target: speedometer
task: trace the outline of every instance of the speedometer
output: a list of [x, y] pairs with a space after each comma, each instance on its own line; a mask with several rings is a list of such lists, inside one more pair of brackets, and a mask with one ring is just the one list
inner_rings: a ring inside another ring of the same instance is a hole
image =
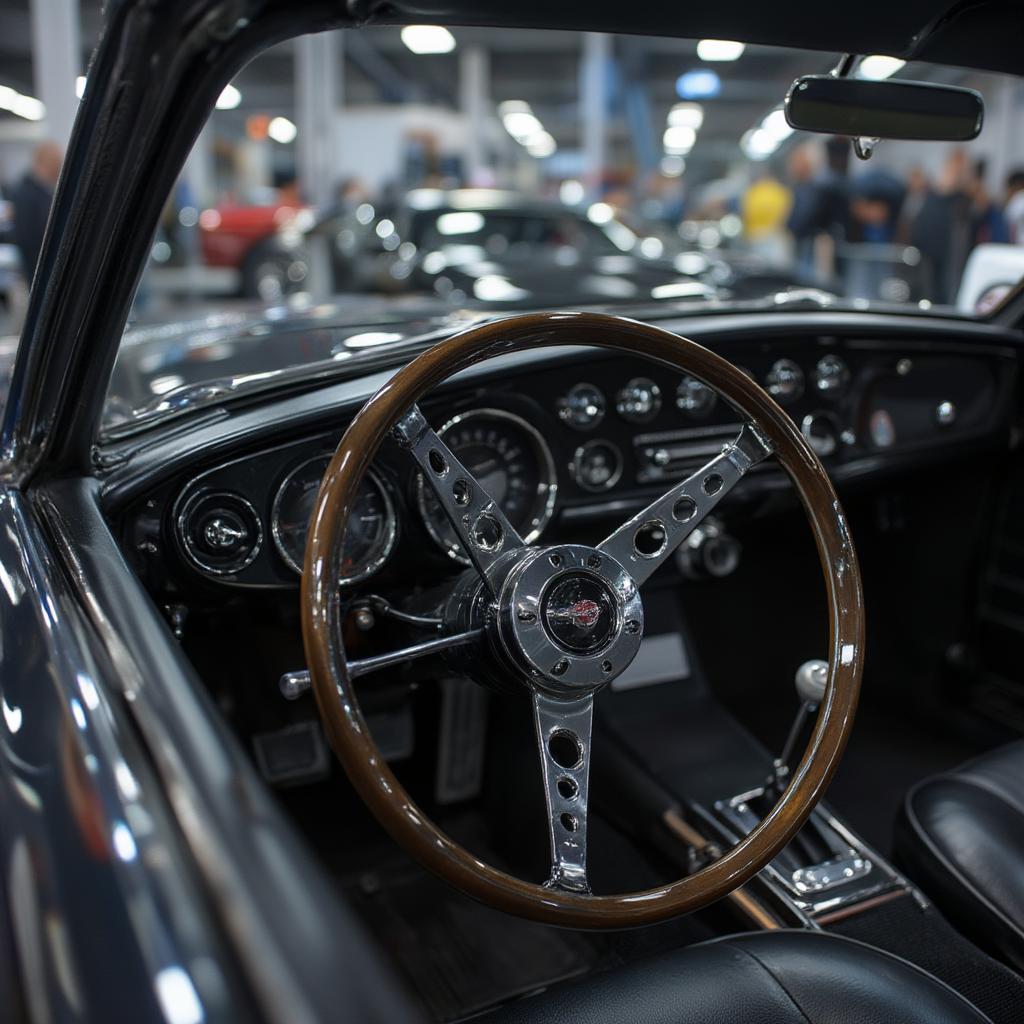
[[[557, 488], [555, 465], [550, 449], [539, 432], [519, 416], [499, 409], [478, 409], [453, 417], [437, 432], [470, 473], [497, 503], [525, 542], [530, 543], [537, 539], [549, 521], [553, 512]], [[421, 477], [418, 482], [417, 500], [426, 528], [434, 540], [449, 557], [465, 565], [469, 562], [442, 508]]]
[[[388, 558], [394, 545], [396, 530], [394, 507], [385, 484], [371, 469], [363, 479], [348, 521], [343, 548], [340, 582], [348, 584], [366, 579], [380, 568]], [[330, 461], [330, 455], [321, 455], [304, 462], [291, 471], [279, 487], [274, 503], [271, 522], [274, 541], [281, 559], [295, 572], [301, 574], [305, 555], [307, 535], [321, 481]]]

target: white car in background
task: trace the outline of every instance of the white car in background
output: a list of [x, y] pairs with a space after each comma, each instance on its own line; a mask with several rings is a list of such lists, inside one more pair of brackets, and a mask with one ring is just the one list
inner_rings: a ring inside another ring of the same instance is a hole
[[1024, 244], [985, 243], [977, 246], [971, 253], [966, 264], [956, 302], [958, 311], [970, 315], [988, 313], [1014, 288], [1024, 275]]

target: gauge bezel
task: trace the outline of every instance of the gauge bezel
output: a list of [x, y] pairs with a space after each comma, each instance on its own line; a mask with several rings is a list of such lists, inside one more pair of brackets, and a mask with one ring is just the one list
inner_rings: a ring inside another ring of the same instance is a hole
[[[662, 395], [660, 386], [649, 377], [639, 376], [629, 379], [615, 394], [615, 407], [617, 415], [627, 423], [636, 424], [643, 424], [652, 421], [662, 409]], [[624, 408], [629, 400], [625, 397], [630, 390], [639, 390], [644, 389], [648, 391], [651, 397], [652, 405], [649, 411], [641, 414], [629, 413]]]
[[[539, 431], [521, 416], [503, 409], [484, 407], [471, 409], [450, 418], [435, 432], [441, 438], [454, 427], [468, 421], [481, 418], [497, 419], [513, 424], [524, 432], [533, 443], [537, 453], [541, 479], [529, 523], [532, 529], [522, 537], [525, 544], [531, 544], [539, 538], [553, 516], [558, 488], [558, 481], [556, 465], [550, 446]], [[470, 560], [460, 552], [459, 548], [443, 538], [431, 522], [425, 504], [425, 481], [419, 473], [416, 486], [416, 500], [421, 520], [430, 537], [446, 556], [461, 565], [471, 565]]]
[[[577, 447], [573, 454], [573, 458], [570, 467], [574, 481], [579, 488], [591, 494], [599, 494], [610, 490], [618, 484], [622, 477], [624, 470], [624, 460], [621, 448], [613, 442], [604, 438], [593, 438]], [[599, 487], [595, 487], [582, 482], [579, 466], [583, 456], [590, 449], [599, 445], [613, 450], [616, 456], [615, 470], [606, 483]]]
[[[219, 577], [234, 576], [248, 568], [255, 561], [263, 547], [264, 535], [263, 523], [252, 502], [237, 492], [200, 487], [187, 497], [180, 506], [175, 517], [176, 533], [186, 558], [203, 573]], [[205, 561], [203, 555], [197, 551], [192, 541], [188, 527], [190, 516], [203, 500], [217, 498], [236, 501], [251, 514], [256, 527], [255, 543], [245, 557], [239, 562], [223, 566], [212, 565]]]
[[[562, 396], [556, 401], [556, 413], [560, 421], [571, 429], [580, 432], [587, 432], [596, 429], [604, 419], [607, 412], [608, 402], [603, 390], [599, 386], [586, 381], [580, 381], [575, 384]], [[564, 414], [569, 407], [571, 396], [584, 389], [591, 389], [600, 398], [599, 411], [591, 422], [584, 424], [575, 423], [570, 417]], [[561, 403], [565, 403], [564, 407]]]
[[[381, 554], [362, 568], [359, 572], [339, 577], [339, 584], [346, 586], [360, 582], [376, 574], [391, 557], [397, 537], [397, 520], [394, 503], [388, 486], [379, 473], [370, 467], [364, 478], [376, 487], [384, 502], [385, 534]], [[277, 554], [288, 568], [301, 577], [303, 569], [302, 565], [296, 563], [286, 549], [279, 525], [280, 506], [285, 490], [296, 475], [314, 463], [325, 461], [329, 463], [331, 456], [329, 452], [307, 458], [292, 468], [277, 487], [272, 506], [270, 522], [271, 533]]]

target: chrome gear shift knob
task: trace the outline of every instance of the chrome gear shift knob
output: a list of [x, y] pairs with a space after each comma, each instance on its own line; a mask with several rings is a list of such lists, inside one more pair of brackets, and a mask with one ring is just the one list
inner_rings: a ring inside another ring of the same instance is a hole
[[798, 696], [802, 703], [819, 705], [824, 698], [828, 676], [828, 662], [820, 659], [812, 659], [801, 664], [795, 675], [795, 686]]

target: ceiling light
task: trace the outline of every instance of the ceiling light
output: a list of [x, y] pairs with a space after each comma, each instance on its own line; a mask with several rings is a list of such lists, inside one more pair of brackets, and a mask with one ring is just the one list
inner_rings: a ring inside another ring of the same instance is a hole
[[757, 161], [765, 160], [775, 152], [779, 144], [778, 140], [769, 132], [761, 127], [747, 131], [741, 140], [741, 147], [748, 158]]
[[271, 119], [267, 128], [267, 135], [273, 140], [282, 144], [287, 144], [293, 142], [297, 134], [297, 129], [294, 123], [287, 118], [279, 116]]
[[551, 134], [546, 131], [542, 130], [527, 139], [525, 144], [529, 153], [536, 158], [545, 158], [553, 155], [557, 148], [556, 142]]
[[229, 110], [237, 108], [241, 101], [241, 92], [231, 84], [227, 84], [220, 94], [216, 102], [216, 109], [223, 110]]
[[448, 53], [454, 50], [456, 46], [455, 39], [449, 30], [443, 26], [429, 25], [412, 25], [404, 27], [401, 31], [402, 42], [415, 54], [441, 54]]
[[22, 94], [10, 87], [0, 86], [0, 108], [15, 114], [28, 120], [37, 121], [42, 120], [45, 115], [45, 106], [41, 101], [33, 97]]
[[521, 142], [535, 135], [543, 130], [541, 123], [533, 114], [526, 111], [514, 111], [506, 114], [503, 118], [503, 123], [508, 133]]
[[788, 123], [783, 108], [776, 108], [767, 115], [762, 122], [760, 127], [780, 143], [790, 136], [794, 130]]
[[678, 78], [676, 84], [676, 91], [680, 98], [685, 100], [710, 98], [718, 95], [721, 88], [720, 78], [715, 72], [707, 69], [688, 71]]
[[697, 55], [702, 60], [710, 62], [729, 62], [738, 60], [745, 50], [745, 44], [741, 42], [728, 40], [705, 39], [700, 41], [697, 46]]
[[518, 100], [508, 100], [499, 104], [497, 108], [499, 116], [503, 118], [509, 114], [520, 113], [531, 113], [532, 110], [529, 104], [524, 101]]
[[683, 125], [669, 126], [663, 134], [663, 143], [666, 153], [674, 155], [685, 155], [692, 149], [696, 139], [696, 131], [691, 127]]
[[857, 76], [863, 78], [871, 80], [881, 80], [889, 78], [903, 67], [906, 62], [900, 59], [883, 55], [869, 55], [862, 59], [857, 69]]
[[669, 126], [680, 126], [687, 127], [697, 130], [702, 126], [704, 118], [703, 109], [699, 103], [679, 103], [672, 107], [668, 115], [667, 121]]

